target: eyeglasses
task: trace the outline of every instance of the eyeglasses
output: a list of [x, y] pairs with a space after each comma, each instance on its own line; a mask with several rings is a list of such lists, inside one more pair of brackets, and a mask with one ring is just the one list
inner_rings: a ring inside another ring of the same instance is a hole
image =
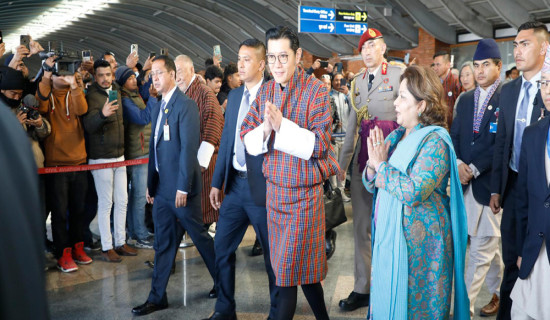
[[150, 72], [150, 76], [152, 77], [159, 76], [163, 74], [169, 72], [167, 71], [159, 71], [155, 72]]
[[273, 64], [276, 62], [277, 58], [281, 64], [286, 64], [288, 61], [289, 54], [284, 54], [278, 55], [268, 54], [267, 56], [267, 60], [269, 64]]
[[538, 89], [544, 88], [542, 89], [548, 89], [550, 86], [550, 80], [540, 80], [536, 81], [537, 83]]

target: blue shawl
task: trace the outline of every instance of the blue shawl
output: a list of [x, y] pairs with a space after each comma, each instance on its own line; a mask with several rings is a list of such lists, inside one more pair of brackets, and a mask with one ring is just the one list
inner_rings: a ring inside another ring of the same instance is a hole
[[[373, 314], [376, 319], [388, 319], [401, 320], [407, 319], [408, 287], [408, 265], [407, 246], [402, 224], [403, 214], [403, 204], [388, 192], [381, 189], [376, 189], [378, 212], [375, 231], [373, 216], [373, 248], [372, 261], [374, 273], [372, 281], [371, 299], [373, 310]], [[462, 191], [456, 163], [456, 156], [451, 139], [447, 131], [441, 127], [435, 126], [428, 126], [410, 133], [396, 149], [390, 159], [389, 164], [405, 174], [422, 143], [427, 135], [433, 132], [437, 133], [449, 147], [449, 158], [451, 166], [450, 177], [450, 207], [454, 257], [454, 284], [455, 288], [454, 315], [455, 320], [470, 320], [469, 302], [464, 279], [464, 269], [467, 240], [467, 223]]]

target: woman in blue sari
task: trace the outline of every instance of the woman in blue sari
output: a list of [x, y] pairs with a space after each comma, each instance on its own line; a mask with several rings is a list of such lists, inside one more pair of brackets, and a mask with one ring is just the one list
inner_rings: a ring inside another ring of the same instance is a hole
[[[464, 264], [467, 236], [466, 216], [456, 162], [456, 157], [449, 134], [446, 129], [446, 109], [443, 88], [437, 75], [430, 69], [418, 66], [410, 66], [401, 77], [399, 95], [394, 104], [397, 114], [397, 122], [400, 126], [385, 139], [379, 127], [372, 130], [368, 142], [369, 160], [363, 174], [363, 180], [366, 188], [375, 194], [375, 205], [373, 211], [373, 244], [370, 318], [375, 320], [386, 319], [402, 320], [407, 319], [448, 319], [450, 314], [451, 295], [454, 275], [455, 294], [454, 319], [469, 319], [469, 303], [464, 281]], [[446, 192], [450, 181], [451, 197]]]

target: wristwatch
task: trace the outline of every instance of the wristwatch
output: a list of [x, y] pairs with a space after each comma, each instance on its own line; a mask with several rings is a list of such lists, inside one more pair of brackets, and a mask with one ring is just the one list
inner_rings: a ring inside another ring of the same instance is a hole
[[54, 71], [54, 67], [53, 66], [51, 67], [49, 66], [44, 62], [42, 65], [43, 70], [46, 72], [52, 72]]

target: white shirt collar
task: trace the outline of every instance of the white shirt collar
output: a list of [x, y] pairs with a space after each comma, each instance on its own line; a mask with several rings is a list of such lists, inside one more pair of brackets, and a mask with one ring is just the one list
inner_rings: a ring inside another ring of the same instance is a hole
[[182, 92], [187, 93], [188, 90], [191, 85], [196, 78], [196, 77], [195, 73], [192, 78], [191, 79], [191, 80], [186, 88], [186, 89]]
[[173, 94], [177, 88], [177, 85], [174, 85], [174, 88], [167, 93], [168, 94], [163, 95], [162, 99], [166, 104], [167, 105]]
[[375, 77], [378, 72], [382, 64], [380, 65], [371, 73], [370, 73], [367, 68], [367, 73], [368, 75], [373, 74]]
[[244, 87], [244, 92], [248, 91], [249, 93], [249, 101], [251, 105], [253, 101], [254, 101], [259, 90], [259, 89], [263, 83], [263, 79], [253, 86], [250, 90], [246, 88], [246, 84]]
[[[531, 89], [536, 88], [537, 88], [537, 81], [541, 80], [541, 76], [542, 70], [540, 71], [530, 79], [529, 81], [532, 85]], [[522, 89], [524, 84], [527, 80], [525, 79], [523, 75], [522, 76]]]

